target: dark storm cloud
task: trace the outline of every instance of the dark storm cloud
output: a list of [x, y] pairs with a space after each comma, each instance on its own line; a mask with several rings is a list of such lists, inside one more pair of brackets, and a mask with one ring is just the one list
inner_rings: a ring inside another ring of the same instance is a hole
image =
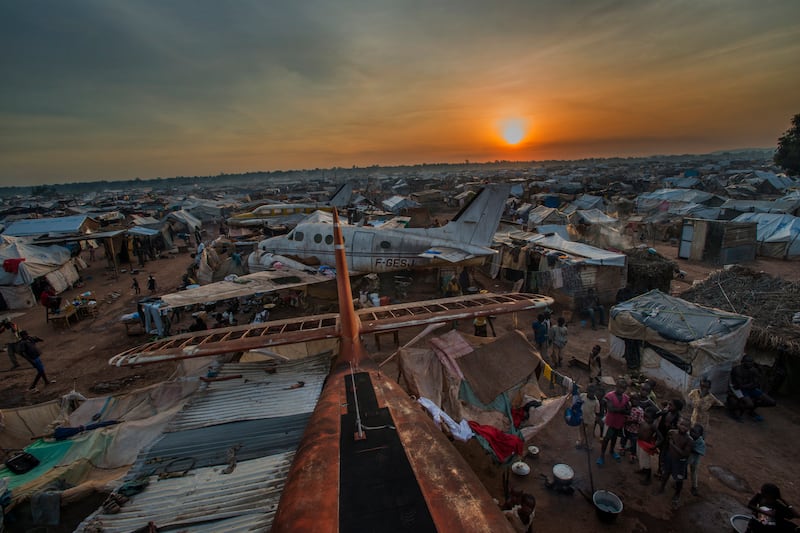
[[122, 114], [129, 112], [129, 99], [151, 103], [214, 100], [224, 95], [226, 88], [266, 75], [296, 74], [314, 83], [333, 75], [342, 38], [320, 20], [325, 10], [302, 11], [302, 7], [314, 7], [304, 2], [269, 5], [262, 2], [206, 2], [67, 2], [57, 1], [4, 3], [0, 9], [0, 45], [3, 50], [2, 68], [5, 74], [1, 92], [0, 110], [7, 113], [84, 114], [102, 114], [113, 109]]

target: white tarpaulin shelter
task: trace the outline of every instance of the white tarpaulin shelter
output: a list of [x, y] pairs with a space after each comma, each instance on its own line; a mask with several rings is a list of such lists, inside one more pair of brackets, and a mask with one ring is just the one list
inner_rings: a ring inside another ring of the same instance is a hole
[[712, 392], [724, 392], [727, 388], [728, 378], [731, 368], [742, 356], [753, 323], [750, 317], [705, 307], [665, 294], [657, 290], [652, 290], [644, 294], [616, 305], [610, 311], [609, 331], [616, 339], [612, 338], [611, 355], [624, 356], [624, 346], [618, 339], [639, 340], [643, 342], [641, 370], [645, 375], [664, 382], [669, 386], [686, 393], [697, 384], [701, 376], [708, 376], [712, 381]]
[[31, 308], [36, 303], [30, 287], [35, 278], [45, 277], [58, 294], [62, 292], [78, 280], [79, 276], [70, 252], [67, 248], [55, 245], [41, 246], [26, 244], [14, 237], [2, 236], [0, 240], [0, 261], [3, 267], [0, 271], [0, 292], [9, 309]]
[[756, 237], [758, 247], [756, 254], [769, 257], [792, 258], [800, 257], [800, 218], [788, 214], [766, 213], [745, 213], [735, 218], [735, 222], [757, 222]]

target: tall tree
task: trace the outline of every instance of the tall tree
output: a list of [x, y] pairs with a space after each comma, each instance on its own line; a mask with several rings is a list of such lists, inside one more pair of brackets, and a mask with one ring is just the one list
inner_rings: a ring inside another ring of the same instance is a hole
[[792, 119], [792, 126], [778, 139], [778, 146], [774, 156], [774, 162], [785, 170], [788, 175], [800, 175], [800, 114], [796, 114]]

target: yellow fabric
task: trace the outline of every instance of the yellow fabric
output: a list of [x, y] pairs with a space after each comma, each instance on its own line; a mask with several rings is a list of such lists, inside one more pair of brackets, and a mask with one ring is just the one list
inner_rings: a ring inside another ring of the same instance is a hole
[[552, 373], [553, 369], [547, 364], [545, 362], [544, 367], [543, 376], [547, 381], [551, 381], [552, 379]]

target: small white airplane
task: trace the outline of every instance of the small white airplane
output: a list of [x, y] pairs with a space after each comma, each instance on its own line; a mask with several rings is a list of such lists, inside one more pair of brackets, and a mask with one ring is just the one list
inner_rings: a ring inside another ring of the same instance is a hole
[[330, 211], [334, 208], [342, 208], [348, 205], [352, 196], [352, 183], [348, 182], [340, 186], [327, 202], [305, 203], [270, 203], [260, 206], [249, 212], [235, 215], [226, 220], [230, 227], [260, 227], [266, 225], [292, 225], [299, 222], [308, 215], [318, 210], [325, 211]]
[[[510, 184], [486, 184], [452, 220], [442, 227], [424, 228], [395, 228], [343, 225], [342, 230], [344, 237], [349, 270], [351, 274], [375, 273], [428, 267], [446, 263], [460, 263], [473, 259], [482, 259], [497, 252], [490, 248], [494, 234], [498, 227], [510, 189]], [[251, 272], [259, 271], [264, 258], [273, 255], [288, 257], [309, 265], [332, 265], [336, 262], [333, 247], [333, 225], [329, 222], [305, 221], [300, 223], [288, 234], [266, 239], [260, 242], [257, 250], [248, 257], [248, 264]]]

